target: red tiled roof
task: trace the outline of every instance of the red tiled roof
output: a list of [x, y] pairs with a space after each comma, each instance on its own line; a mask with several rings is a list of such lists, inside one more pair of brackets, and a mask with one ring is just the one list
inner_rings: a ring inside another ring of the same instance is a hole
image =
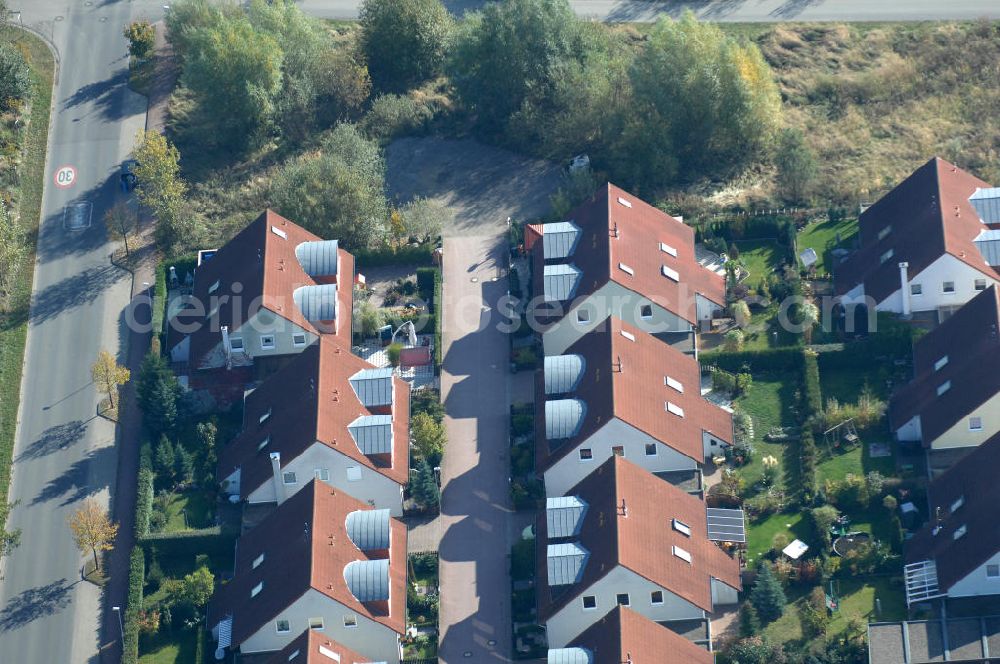
[[[997, 506], [1000, 502], [1000, 484], [997, 480], [1000, 463], [1000, 433], [997, 433], [932, 482], [929, 488], [930, 502], [933, 512], [929, 521], [906, 545], [906, 560], [909, 564], [933, 559], [936, 564], [939, 587], [946, 591], [1000, 551], [1000, 524], [997, 520]], [[965, 501], [953, 514], [950, 507], [961, 498]], [[959, 527], [966, 528], [965, 534], [955, 540], [954, 534]], [[935, 535], [933, 531], [939, 524], [942, 529]]]
[[[565, 353], [583, 355], [586, 364], [584, 375], [575, 392], [569, 395], [552, 395], [552, 399], [579, 398], [587, 404], [584, 421], [578, 434], [570, 439], [554, 442], [560, 445], [551, 451], [545, 436], [545, 408], [544, 371], [539, 371], [536, 377], [536, 458], [536, 467], [543, 472], [615, 417], [622, 420], [699, 463], [704, 462], [703, 431], [708, 431], [723, 442], [732, 443], [732, 415], [701, 396], [701, 371], [699, 363], [693, 357], [612, 316], [607, 326], [600, 326], [577, 340]], [[680, 382], [685, 392], [680, 393], [664, 384], [667, 376]], [[666, 410], [667, 401], [681, 407], [685, 416], [680, 417]], [[634, 341], [624, 336], [623, 332], [630, 334]]]
[[[862, 282], [865, 287], [865, 294], [880, 302], [900, 288], [898, 262], [905, 261], [909, 263], [908, 273], [910, 280], [946, 253], [993, 278], [998, 274], [986, 263], [972, 240], [985, 228], [968, 199], [979, 188], [986, 188], [990, 185], [942, 159], [935, 157], [919, 168], [862, 214], [859, 220], [860, 249], [835, 270], [837, 293], [842, 295]], [[891, 259], [882, 264], [879, 258], [891, 248], [894, 252]], [[880, 240], [879, 232], [891, 226], [893, 230]]]
[[[711, 578], [716, 579], [736, 589], [741, 589], [739, 564], [707, 537], [707, 514], [704, 502], [621, 457], [613, 456], [566, 494], [582, 498], [589, 506], [577, 541], [590, 553], [581, 581], [554, 598], [548, 591], [547, 568], [545, 559], [548, 540], [545, 513], [540, 514], [537, 525], [539, 614], [544, 619], [548, 619], [612, 569], [622, 566], [706, 611], [712, 611]], [[688, 537], [673, 529], [671, 520], [675, 518], [689, 526], [692, 534]], [[693, 560], [690, 564], [672, 553], [675, 545], [688, 552]], [[627, 516], [621, 511], [624, 503]]]
[[[890, 404], [890, 416], [893, 428], [897, 429], [919, 414], [921, 418], [921, 432], [924, 443], [929, 444], [972, 411], [1000, 392], [1000, 290], [995, 286], [991, 286], [963, 306], [939, 326], [917, 341], [914, 347], [914, 379], [895, 393]], [[945, 381], [950, 381], [950, 388], [939, 397], [937, 390]], [[939, 370], [935, 371], [934, 364], [947, 355], [949, 361]]]
[[[236, 647], [274, 619], [309, 590], [315, 590], [357, 613], [386, 626], [398, 634], [404, 633], [406, 590], [406, 528], [399, 520], [391, 519], [390, 572], [390, 598], [388, 614], [371, 609], [355, 599], [344, 578], [344, 567], [352, 561], [374, 559], [354, 546], [346, 530], [346, 517], [353, 511], [373, 509], [341, 491], [337, 491], [320, 481], [312, 480], [305, 488], [289, 498], [238, 540], [234, 577], [229, 583], [218, 588], [209, 606], [209, 623], [213, 626], [227, 616], [233, 617], [232, 642]], [[254, 570], [253, 561], [262, 553], [265, 560]], [[259, 593], [251, 598], [251, 591], [259, 583], [264, 584]]]
[[[177, 319], [188, 325], [200, 323], [190, 335], [190, 366], [198, 369], [207, 356], [221, 341], [220, 326], [228, 326], [231, 333], [235, 332], [261, 309], [266, 309], [316, 335], [328, 336], [306, 319], [292, 298], [297, 287], [317, 285], [316, 281], [305, 273], [295, 254], [296, 247], [303, 243], [321, 241], [317, 236], [270, 210], [265, 211], [196, 270], [193, 289], [194, 300], [205, 304], [201, 317], [194, 316], [190, 311], [179, 314]], [[339, 248], [337, 326], [335, 337], [348, 346], [351, 342], [354, 270], [354, 257], [345, 250]], [[203, 320], [213, 300], [219, 301], [217, 324]], [[184, 337], [171, 327], [169, 338], [171, 348]], [[217, 280], [220, 285], [213, 293], [208, 293]], [[283, 231], [285, 238], [273, 232], [272, 228]]]
[[[271, 376], [246, 397], [244, 409], [244, 431], [220, 452], [218, 477], [223, 480], [240, 467], [241, 492], [243, 499], [272, 477], [269, 453], [280, 452], [283, 465], [296, 458], [313, 444], [319, 442], [400, 484], [408, 482], [409, 404], [410, 386], [398, 377], [393, 377], [393, 449], [390, 467], [378, 464], [360, 451], [350, 434], [347, 426], [360, 416], [376, 414], [362, 404], [349, 382], [350, 377], [362, 370], [374, 367], [325, 335], [316, 343], [305, 349], [287, 365]], [[259, 443], [269, 437], [268, 447], [258, 451]], [[270, 415], [263, 424], [258, 424], [260, 417], [270, 411]]]
[[[597, 191], [592, 199], [573, 210], [566, 217], [580, 228], [581, 236], [572, 255], [552, 262], [573, 264], [583, 272], [576, 298], [593, 293], [611, 280], [640, 295], [693, 324], [697, 323], [696, 294], [722, 306], [725, 302], [725, 282], [723, 277], [698, 264], [695, 254], [695, 234], [691, 227], [610, 183]], [[534, 257], [535, 274], [540, 275], [545, 262], [542, 253], [542, 244], [529, 234], [544, 234], [545, 225], [531, 227], [526, 235], [526, 245], [535, 246]], [[664, 276], [661, 271], [664, 264], [679, 273], [680, 281], [676, 282]], [[542, 295], [545, 281], [537, 276], [533, 279], [535, 295]], [[661, 250], [660, 242], [677, 250], [677, 258]], [[632, 276], [618, 267], [621, 263], [632, 269]], [[622, 205], [618, 199], [627, 201], [631, 206]]]
[[621, 664], [627, 661], [637, 664], [713, 664], [714, 660], [712, 653], [665, 627], [626, 607], [617, 606], [571, 641], [567, 647], [587, 648], [593, 655], [593, 664]]
[[[267, 660], [267, 664], [368, 664], [372, 659], [358, 654], [315, 630], [306, 630], [286, 647]], [[335, 653], [340, 659], [335, 661], [320, 649]]]

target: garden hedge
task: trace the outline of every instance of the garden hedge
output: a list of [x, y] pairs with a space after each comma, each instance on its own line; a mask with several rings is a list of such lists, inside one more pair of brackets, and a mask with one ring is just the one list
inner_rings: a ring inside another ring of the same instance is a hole
[[143, 590], [145, 574], [145, 561], [143, 549], [139, 546], [134, 546], [130, 555], [130, 561], [128, 581], [128, 590], [123, 624], [124, 638], [122, 664], [137, 664], [139, 655], [139, 622], [143, 601]]
[[434, 332], [434, 356], [435, 372], [439, 374], [443, 358], [442, 337], [443, 301], [442, 293], [443, 291], [443, 278], [441, 269], [437, 268], [434, 273], [433, 290], [433, 301], [434, 321], [435, 325]]
[[738, 373], [747, 369], [755, 376], [773, 373], [783, 373], [799, 371], [802, 365], [802, 350], [797, 347], [788, 347], [747, 351], [723, 351], [711, 352], [702, 354], [701, 361], [704, 366], [715, 366], [731, 373]]
[[419, 267], [416, 271], [416, 281], [419, 297], [426, 302], [431, 302], [434, 292], [435, 274], [439, 269], [434, 267]]
[[353, 252], [356, 260], [356, 265], [364, 268], [391, 265], [431, 265], [433, 261], [433, 255], [435, 247], [433, 243], [429, 242], [415, 246], [409, 245], [397, 248], [386, 247], [372, 250], [362, 249]]
[[137, 495], [135, 515], [135, 540], [140, 540], [148, 534], [154, 496], [154, 474], [147, 466], [139, 469], [137, 484]]
[[816, 354], [808, 350], [803, 350], [803, 376], [805, 407], [804, 419], [808, 420], [814, 418], [819, 421], [823, 413], [823, 405], [820, 380], [820, 371]]
[[141, 543], [144, 549], [148, 551], [151, 547], [155, 547], [158, 556], [171, 557], [195, 556], [199, 554], [206, 554], [210, 556], [229, 556], [233, 554], [236, 537], [238, 533], [233, 529], [223, 529], [217, 525], [210, 528], [172, 532], [151, 533], [142, 538]]

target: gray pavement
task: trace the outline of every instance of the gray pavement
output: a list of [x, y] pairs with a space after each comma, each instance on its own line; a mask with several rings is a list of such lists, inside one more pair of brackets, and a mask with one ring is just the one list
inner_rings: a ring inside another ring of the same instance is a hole
[[509, 502], [508, 466], [508, 342], [489, 317], [499, 297], [507, 292], [504, 280], [491, 281], [502, 274], [507, 247], [494, 235], [447, 237], [444, 247], [444, 363], [441, 380], [448, 444], [442, 465], [442, 504], [437, 526], [442, 532], [439, 550], [441, 596], [439, 657], [442, 662], [505, 662], [511, 659], [510, 589], [508, 555], [513, 521]]
[[[65, 519], [88, 496], [108, 504], [113, 493], [116, 463], [115, 428], [109, 421], [95, 417], [98, 399], [90, 379], [90, 365], [101, 347], [120, 354], [123, 329], [122, 313], [130, 298], [130, 274], [112, 266], [101, 217], [117, 195], [117, 169], [143, 122], [144, 100], [126, 90], [125, 43], [119, 31], [130, 19], [133, 7], [129, 2], [33, 2], [22, 5], [22, 22], [46, 36], [56, 47], [61, 65], [54, 94], [42, 212], [10, 499], [21, 501], [10, 514], [9, 527], [22, 529], [21, 546], [4, 562], [0, 594], [0, 658], [4, 663], [92, 662], [98, 653], [100, 626], [100, 593], [96, 587], [79, 579], [83, 558], [75, 547]], [[62, 189], [51, 185], [56, 168], [72, 164], [77, 174], [73, 187]], [[82, 230], [67, 231], [63, 212], [66, 206], [77, 206]]]

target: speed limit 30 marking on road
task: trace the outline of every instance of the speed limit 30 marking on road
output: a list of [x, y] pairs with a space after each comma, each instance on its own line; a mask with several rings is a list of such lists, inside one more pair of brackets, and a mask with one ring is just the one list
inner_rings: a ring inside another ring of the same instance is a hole
[[74, 185], [76, 180], [76, 170], [73, 166], [65, 165], [57, 169], [53, 175], [54, 184], [58, 187], [63, 188], [68, 188]]

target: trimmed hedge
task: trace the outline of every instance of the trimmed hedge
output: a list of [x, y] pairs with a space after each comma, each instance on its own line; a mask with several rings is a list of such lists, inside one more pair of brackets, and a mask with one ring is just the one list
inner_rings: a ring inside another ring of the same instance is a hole
[[802, 350], [797, 347], [789, 347], [735, 352], [723, 351], [704, 353], [701, 357], [702, 364], [706, 366], [715, 366], [731, 373], [738, 373], [747, 369], [756, 376], [771, 373], [783, 373], [799, 371], [802, 365]]
[[426, 302], [431, 302], [434, 294], [435, 273], [439, 271], [436, 267], [419, 267], [416, 271], [416, 283], [419, 297]]
[[820, 419], [823, 413], [823, 403], [821, 391], [820, 374], [817, 355], [809, 350], [803, 350], [803, 376], [805, 405], [805, 420], [815, 419]]
[[135, 540], [140, 540], [148, 534], [154, 496], [154, 474], [147, 466], [139, 469], [137, 481], [137, 495], [135, 515]]
[[173, 557], [194, 556], [200, 554], [206, 554], [210, 556], [229, 556], [233, 553], [237, 532], [233, 529], [223, 529], [217, 525], [210, 528], [172, 532], [149, 533], [141, 541], [142, 548], [148, 551], [154, 546], [159, 556]]
[[124, 642], [122, 664], [137, 664], [139, 656], [139, 620], [142, 609], [145, 572], [145, 559], [143, 549], [139, 546], [134, 546], [130, 555], [130, 562], [128, 582], [128, 592], [126, 603], [123, 628], [124, 634]]
[[372, 250], [362, 249], [353, 252], [356, 260], [356, 265], [363, 268], [390, 265], [431, 265], [433, 261], [433, 255], [435, 247], [433, 243], [429, 242], [415, 246], [409, 245], [397, 248], [386, 247]]
[[443, 290], [443, 277], [441, 268], [437, 268], [434, 273], [433, 290], [433, 301], [434, 321], [435, 325], [434, 332], [434, 360], [436, 373], [440, 371], [443, 359], [442, 338], [443, 300], [442, 294]]

